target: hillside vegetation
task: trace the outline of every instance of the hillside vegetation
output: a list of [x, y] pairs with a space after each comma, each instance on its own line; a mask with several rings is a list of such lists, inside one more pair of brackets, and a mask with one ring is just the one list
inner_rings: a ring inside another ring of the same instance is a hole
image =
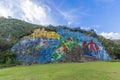
[[54, 31], [58, 28], [61, 27], [65, 29], [68, 29], [72, 31], [78, 31], [87, 35], [97, 38], [105, 47], [105, 48], [107, 51], [111, 56], [112, 57], [118, 59], [120, 59], [120, 42], [118, 41], [114, 41], [107, 39], [106, 39], [103, 37], [96, 34], [93, 29], [92, 29], [88, 31], [78, 28], [80, 27], [76, 28], [70, 28], [66, 26], [54, 26], [50, 25], [46, 27], [46, 26], [37, 25], [28, 23], [27, 22], [15, 19], [12, 19], [0, 18], [0, 63], [6, 63], [8, 61], [9, 63], [9, 58], [12, 58], [13, 61], [15, 57], [15, 54], [10, 51], [10, 50], [13, 45], [14, 44], [21, 38], [25, 36], [30, 35], [33, 31], [33, 30], [37, 28], [41, 28], [45, 27], [46, 30], [50, 31]]

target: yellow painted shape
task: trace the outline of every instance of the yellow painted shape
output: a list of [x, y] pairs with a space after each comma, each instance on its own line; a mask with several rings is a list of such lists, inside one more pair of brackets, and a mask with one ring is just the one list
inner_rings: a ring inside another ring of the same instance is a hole
[[41, 29], [35, 29], [31, 35], [30, 35], [26, 37], [33, 38], [39, 38], [43, 37], [48, 38], [58, 38], [59, 40], [60, 36], [60, 35], [53, 31], [45, 31], [45, 29], [43, 28]]
[[67, 49], [69, 49], [68, 44], [69, 46], [70, 42], [69, 40], [68, 42], [64, 43], [65, 47], [67, 47]]

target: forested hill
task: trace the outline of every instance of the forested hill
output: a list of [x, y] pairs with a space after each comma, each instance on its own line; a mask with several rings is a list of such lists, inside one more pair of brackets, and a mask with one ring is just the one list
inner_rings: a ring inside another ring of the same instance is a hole
[[26, 35], [30, 34], [33, 29], [38, 27], [42, 27], [40, 26], [28, 23], [27, 22], [15, 19], [12, 19], [0, 18], [0, 49], [1, 51], [4, 50], [5, 47], [5, 50], [11, 48], [9, 47], [13, 45], [11, 44], [13, 44], [18, 40], [25, 35]]
[[78, 31], [89, 36], [95, 37], [96, 38], [102, 43], [107, 51], [112, 57], [116, 58], [120, 58], [120, 41], [111, 41], [113, 40], [106, 39], [103, 37], [96, 34], [93, 29], [92, 29], [88, 31], [78, 28], [70, 28], [66, 26], [51, 26], [53, 25], [45, 26], [37, 25], [25, 22], [25, 21], [18, 20], [16, 19], [12, 19], [0, 18], [0, 55], [4, 54], [4, 56], [6, 52], [10, 50], [10, 49], [13, 45], [14, 44], [21, 38], [25, 36], [29, 35], [35, 30], [33, 29], [42, 28], [44, 27], [47, 31], [55, 31], [56, 29], [61, 27], [65, 29], [68, 29], [72, 31]]

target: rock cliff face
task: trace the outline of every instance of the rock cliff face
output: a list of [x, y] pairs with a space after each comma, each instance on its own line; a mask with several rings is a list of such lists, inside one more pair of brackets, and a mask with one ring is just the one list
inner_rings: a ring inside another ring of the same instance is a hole
[[[82, 58], [84, 58], [84, 62], [88, 58], [88, 61], [93, 58], [93, 60], [98, 60], [96, 59], [105, 60], [110, 60], [110, 58], [108, 54], [106, 52], [104, 48], [100, 42], [95, 38], [91, 37], [79, 32], [75, 32], [65, 29], [61, 28], [57, 28], [55, 32], [53, 31], [47, 31], [44, 29], [36, 29], [31, 35], [27, 36], [26, 36], [16, 43], [11, 49], [17, 56], [16, 60], [21, 61], [25, 63], [31, 63], [29, 64], [36, 63], [41, 63], [58, 62], [77, 62], [83, 60]], [[84, 44], [85, 42], [86, 46]], [[86, 55], [87, 57], [85, 57]]]

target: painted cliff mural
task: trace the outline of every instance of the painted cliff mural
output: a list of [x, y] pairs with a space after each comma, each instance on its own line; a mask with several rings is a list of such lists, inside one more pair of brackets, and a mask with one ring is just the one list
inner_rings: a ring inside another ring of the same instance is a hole
[[44, 29], [38, 29], [34, 30], [34, 31], [31, 35], [27, 36], [26, 36], [16, 43], [11, 49], [17, 56], [16, 60], [28, 63], [46, 63], [55, 62], [62, 59], [70, 54], [74, 56], [70, 58], [75, 58], [75, 59], [79, 57], [81, 58], [83, 55], [92, 56], [90, 57], [95, 57], [96, 59], [105, 60], [110, 60], [110, 56], [109, 55], [105, 50], [101, 43], [95, 38], [91, 37], [79, 32], [75, 32], [65, 29], [61, 28], [57, 28], [55, 32], [53, 31], [47, 31], [43, 28]]

